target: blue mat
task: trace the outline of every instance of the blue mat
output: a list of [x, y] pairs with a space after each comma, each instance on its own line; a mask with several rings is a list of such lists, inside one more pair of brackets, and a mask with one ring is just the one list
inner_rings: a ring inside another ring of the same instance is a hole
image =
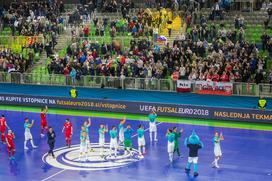
[[[113, 125], [117, 125], [120, 121], [116, 119], [100, 118], [93, 118], [89, 133], [90, 139], [96, 152], [90, 152], [88, 162], [77, 162], [79, 147], [81, 126], [87, 117], [77, 116], [69, 116], [49, 114], [47, 118], [49, 125], [54, 128], [56, 135], [55, 153], [56, 159], [46, 156], [49, 149], [46, 138], [40, 138], [40, 115], [37, 113], [17, 112], [11, 111], [1, 111], [1, 114], [5, 114], [8, 124], [14, 132], [16, 136], [15, 143], [16, 150], [15, 155], [16, 161], [9, 161], [5, 145], [0, 144], [0, 156], [1, 160], [0, 169], [0, 175], [1, 181], [72, 181], [76, 180], [81, 181], [89, 181], [93, 180], [100, 181], [153, 181], [151, 180], [161, 181], [267, 181], [271, 180], [272, 166], [272, 162], [268, 160], [271, 156], [272, 140], [271, 132], [212, 127], [208, 126], [200, 126], [166, 123], [158, 123], [158, 143], [150, 143], [148, 130], [145, 130], [145, 134], [147, 154], [143, 160], [135, 161], [134, 157], [126, 159], [123, 149], [118, 150], [117, 159], [123, 156], [122, 162], [115, 162], [115, 158], [102, 160], [99, 156], [99, 148], [95, 147], [98, 142], [98, 134], [99, 124], [108, 124], [109, 128]], [[188, 149], [183, 144], [185, 137], [188, 137], [193, 129], [197, 132], [204, 144], [204, 148], [199, 151], [199, 177], [193, 179], [192, 172], [188, 175], [184, 173], [184, 168], [186, 164], [188, 155]], [[178, 158], [175, 153], [174, 161], [171, 165], [168, 160], [166, 130], [175, 126], [185, 129], [179, 141], [181, 153], [185, 158]], [[211, 163], [214, 159], [214, 148], [212, 140], [215, 131], [222, 131], [224, 135], [225, 139], [221, 144], [223, 155], [222, 160], [219, 161], [220, 169], [215, 169], [211, 167]], [[38, 148], [34, 150], [28, 143], [29, 151], [24, 151], [24, 119], [26, 116], [37, 121], [31, 129], [34, 141]], [[74, 133], [72, 139], [72, 149], [65, 147], [65, 139], [62, 130], [64, 122], [67, 117], [72, 121]], [[137, 139], [136, 130], [139, 124], [141, 124], [148, 129], [148, 122], [133, 120], [127, 120], [126, 124], [130, 123], [133, 130], [132, 147], [137, 150]], [[119, 163], [131, 162], [128, 165], [117, 167]], [[110, 138], [107, 132], [105, 136], [106, 143], [109, 143]], [[49, 164], [49, 160], [56, 160], [57, 164]], [[103, 170], [110, 161], [111, 165], [107, 170]], [[104, 154], [106, 155], [110, 154], [108, 150]], [[45, 154], [44, 161], [46, 162], [41, 161]]]
[[[208, 106], [223, 107], [248, 108], [252, 109], [252, 108], [257, 106], [258, 97], [232, 96], [205, 95], [202, 95], [190, 93], [174, 93], [168, 92], [146, 91], [129, 90], [111, 89], [85, 88], [77, 88], [79, 96], [79, 98], [84, 98], [107, 99], [125, 101], [151, 102], [163, 103], [176, 104], [184, 104], [197, 105]], [[69, 91], [71, 87], [52, 86], [32, 85], [1, 84], [0, 85], [0, 93], [24, 94], [29, 95], [38, 95], [51, 96], [68, 97], [69, 95]], [[271, 104], [272, 100], [268, 98], [268, 109], [272, 108]]]

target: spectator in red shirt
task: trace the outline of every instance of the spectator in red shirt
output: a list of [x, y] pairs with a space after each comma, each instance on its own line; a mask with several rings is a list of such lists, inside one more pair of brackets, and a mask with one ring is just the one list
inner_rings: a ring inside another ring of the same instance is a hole
[[220, 78], [220, 77], [217, 71], [213, 74], [212, 79], [212, 81], [218, 82]]
[[235, 75], [231, 72], [230, 71], [229, 80], [230, 82], [234, 82], [235, 80]]
[[89, 35], [90, 30], [89, 29], [88, 25], [86, 25], [83, 30], [84, 37], [86, 37], [86, 39]]
[[224, 70], [220, 78], [221, 83], [222, 82], [228, 82], [229, 80], [229, 78], [225, 71]]
[[209, 71], [206, 77], [207, 82], [208, 81], [212, 81], [212, 75]]

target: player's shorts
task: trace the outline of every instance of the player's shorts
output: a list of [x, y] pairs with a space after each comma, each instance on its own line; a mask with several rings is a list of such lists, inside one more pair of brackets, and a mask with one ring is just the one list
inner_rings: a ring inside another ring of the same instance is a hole
[[48, 125], [47, 121], [41, 121], [41, 127], [43, 128], [48, 127]]
[[221, 157], [222, 155], [221, 147], [219, 146], [215, 146], [214, 149], [214, 153], [215, 157]]
[[0, 126], [0, 131], [1, 133], [5, 133], [6, 129], [6, 126]]
[[124, 142], [124, 131], [119, 131], [119, 140], [120, 142]]
[[140, 138], [138, 138], [138, 145], [139, 147], [144, 146], [145, 146], [145, 140], [144, 136]]
[[71, 139], [72, 135], [71, 132], [66, 132], [65, 135], [66, 140], [67, 139]]
[[110, 141], [110, 149], [114, 148], [117, 149], [118, 147], [117, 138], [111, 138]]
[[168, 140], [168, 144], [167, 149], [168, 153], [173, 153], [174, 151], [174, 142], [169, 142]]
[[86, 143], [82, 144], [81, 142], [80, 147], [80, 153], [87, 152], [87, 144]]
[[105, 142], [105, 138], [99, 138], [99, 146], [102, 147], [104, 146]]
[[152, 132], [157, 132], [157, 127], [155, 122], [150, 122], [149, 125], [149, 131]]
[[188, 157], [188, 162], [190, 163], [197, 164], [198, 162], [198, 157]]
[[32, 134], [29, 132], [25, 132], [25, 139], [26, 141], [31, 140], [33, 139]]
[[9, 143], [10, 147], [8, 146], [7, 145], [7, 149], [10, 149], [15, 150], [15, 144], [13, 143]]
[[124, 142], [125, 149], [126, 148], [132, 148], [132, 141], [130, 139], [126, 139]]

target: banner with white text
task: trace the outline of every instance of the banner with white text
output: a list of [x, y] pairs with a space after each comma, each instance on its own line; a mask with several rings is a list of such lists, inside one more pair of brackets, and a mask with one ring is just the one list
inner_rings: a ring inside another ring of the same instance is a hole
[[75, 99], [63, 97], [34, 96], [24, 95], [0, 94], [0, 104], [5, 105], [12, 105], [35, 106], [43, 107], [46, 105], [53, 108], [71, 109], [86, 110], [94, 111], [111, 112], [123, 113], [140, 114], [149, 114], [151, 110], [155, 110], [158, 115], [165, 116], [170, 116], [207, 119], [228, 120], [236, 121], [259, 122], [272, 123], [272, 111], [261, 111], [254, 109], [241, 109], [221, 107], [211, 107], [190, 105], [174, 104], [153, 103], [147, 102], [113, 101], [115, 100], [99, 99]]

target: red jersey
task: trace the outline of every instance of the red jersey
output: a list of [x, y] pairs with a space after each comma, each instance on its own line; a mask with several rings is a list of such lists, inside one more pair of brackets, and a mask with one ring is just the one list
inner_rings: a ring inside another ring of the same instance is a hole
[[218, 82], [220, 77], [219, 76], [218, 74], [214, 74], [212, 77], [212, 81]]
[[67, 122], [64, 124], [65, 130], [66, 135], [70, 135], [72, 132], [72, 123], [71, 122]]
[[4, 118], [0, 118], [0, 126], [1, 128], [5, 128], [6, 126], [6, 119]]
[[42, 112], [41, 112], [40, 116], [41, 118], [41, 122], [46, 122], [46, 113]]
[[223, 74], [220, 78], [222, 82], [228, 82], [229, 80], [228, 75], [226, 73], [224, 76]]
[[6, 139], [9, 145], [14, 145], [13, 139], [15, 138], [14, 135], [15, 134], [7, 134], [6, 137]]

